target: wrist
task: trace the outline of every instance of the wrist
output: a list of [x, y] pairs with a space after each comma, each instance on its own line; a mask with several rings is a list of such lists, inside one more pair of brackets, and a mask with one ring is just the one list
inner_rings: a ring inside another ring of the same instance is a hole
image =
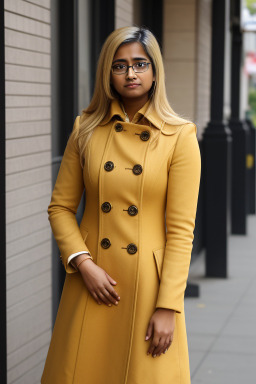
[[177, 312], [175, 310], [168, 308], [161, 307], [157, 307], [156, 310], [165, 310], [170, 312], [174, 312], [172, 313]]
[[87, 257], [80, 261], [77, 266], [77, 270], [81, 272], [82, 269], [87, 268], [85, 267], [92, 263], [93, 262], [92, 258], [89, 256], [87, 256]]
[[83, 254], [77, 256], [73, 258], [70, 262], [75, 269], [78, 270], [79, 265], [83, 260], [87, 260], [90, 256], [90, 259], [92, 259], [91, 255], [87, 253], [83, 253]]

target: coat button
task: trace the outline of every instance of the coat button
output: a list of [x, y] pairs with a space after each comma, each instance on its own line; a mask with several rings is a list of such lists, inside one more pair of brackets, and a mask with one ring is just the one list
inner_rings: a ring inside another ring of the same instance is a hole
[[101, 206], [102, 211], [105, 212], [109, 212], [111, 209], [111, 204], [108, 202], [104, 202]]
[[106, 249], [110, 247], [111, 243], [109, 239], [108, 238], [104, 238], [101, 240], [101, 244], [102, 248]]
[[137, 251], [137, 246], [135, 244], [131, 243], [127, 246], [127, 252], [130, 254], [135, 254]]
[[134, 205], [130, 205], [132, 206], [129, 206], [128, 210], [128, 214], [132, 216], [134, 216], [138, 214], [138, 208]]
[[116, 132], [119, 132], [123, 130], [123, 128], [122, 124], [118, 123], [115, 125], [115, 128]]
[[107, 161], [104, 165], [104, 169], [107, 171], [112, 171], [114, 167], [114, 163], [111, 161]]
[[141, 140], [146, 141], [150, 138], [150, 132], [148, 131], [143, 131], [142, 133], [141, 131], [140, 138]]
[[132, 170], [135, 175], [138, 175], [142, 173], [142, 166], [140, 164], [136, 164], [133, 168], [133, 170]]

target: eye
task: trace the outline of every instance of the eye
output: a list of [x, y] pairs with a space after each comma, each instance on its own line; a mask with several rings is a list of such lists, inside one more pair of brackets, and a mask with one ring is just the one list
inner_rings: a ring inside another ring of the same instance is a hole
[[123, 64], [115, 64], [117, 65], [113, 65], [113, 69], [118, 70], [120, 70], [125, 68], [127, 67]]
[[144, 68], [148, 65], [147, 64], [146, 62], [138, 62], [134, 64], [134, 67], [137, 68]]

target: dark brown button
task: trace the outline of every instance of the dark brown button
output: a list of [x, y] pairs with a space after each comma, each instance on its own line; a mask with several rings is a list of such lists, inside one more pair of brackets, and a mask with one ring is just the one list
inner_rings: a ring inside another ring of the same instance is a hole
[[108, 238], [104, 238], [101, 240], [101, 244], [102, 248], [106, 249], [110, 247], [111, 243], [109, 239]]
[[128, 210], [128, 214], [132, 216], [134, 216], [138, 214], [138, 208], [134, 205], [130, 205], [132, 206], [129, 206]]
[[127, 246], [127, 252], [130, 254], [135, 254], [137, 251], [137, 246], [135, 244], [131, 243]]
[[112, 171], [114, 167], [114, 163], [111, 161], [107, 161], [104, 165], [104, 169], [107, 171]]
[[107, 213], [108, 212], [111, 210], [111, 204], [108, 202], [104, 202], [101, 206], [102, 211]]
[[150, 138], [150, 132], [148, 131], [143, 131], [142, 133], [141, 131], [140, 138], [141, 140], [146, 141]]
[[138, 175], [142, 173], [142, 166], [139, 164], [135, 164], [137, 165], [134, 165], [133, 169], [133, 173], [136, 175]]
[[115, 128], [116, 132], [119, 132], [123, 130], [123, 128], [122, 124], [118, 123], [115, 125]]

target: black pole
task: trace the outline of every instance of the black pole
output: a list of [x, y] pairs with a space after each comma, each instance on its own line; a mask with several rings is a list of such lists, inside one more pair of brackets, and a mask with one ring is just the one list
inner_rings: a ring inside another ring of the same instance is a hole
[[1, 186], [0, 199], [0, 210], [1, 214], [0, 227], [0, 304], [0, 371], [1, 383], [7, 383], [7, 335], [6, 312], [6, 211], [5, 188], [5, 48], [4, 13], [4, 0], [0, 0], [0, 106], [1, 110], [0, 117], [0, 127], [1, 125], [0, 134], [0, 182]]
[[60, 86], [59, 93], [59, 98], [61, 107], [60, 120], [61, 130], [62, 134], [60, 138], [62, 140], [61, 145], [62, 151], [64, 151], [68, 137], [73, 126], [75, 116], [77, 115], [77, 97], [76, 93], [77, 87], [77, 53], [75, 37], [77, 33], [75, 21], [77, 5], [77, 0], [63, 2], [59, 0], [59, 34], [60, 38], [59, 43], [59, 60], [60, 64], [59, 71], [59, 82]]
[[150, 29], [156, 38], [160, 46], [161, 51], [162, 50], [163, 28], [163, 0], [141, 0], [139, 9], [140, 15], [140, 19], [141, 25], [145, 26]]
[[222, 0], [213, 0], [212, 5], [212, 42], [211, 85], [211, 112], [210, 120], [203, 134], [203, 160], [204, 166], [203, 176], [205, 184], [205, 198], [204, 207], [206, 259], [206, 277], [227, 277], [227, 249], [229, 201], [229, 188], [230, 182], [229, 178], [231, 143], [230, 131], [223, 121], [224, 83], [225, 43], [225, 22], [226, 2]]
[[240, 21], [241, 17], [240, 12], [240, 0], [231, 0], [231, 21], [232, 43], [231, 66], [231, 117], [229, 123], [230, 128], [232, 132], [232, 138], [233, 142], [232, 147], [232, 199], [231, 221], [232, 225], [231, 229], [233, 234], [246, 234], [246, 227], [248, 192], [248, 173], [246, 167], [246, 158], [248, 150], [249, 141], [248, 139], [249, 131], [245, 122], [240, 119], [240, 78], [242, 54], [242, 32], [240, 26]]
[[95, 79], [97, 64], [100, 52], [103, 44], [105, 40], [108, 36], [115, 28], [115, 0], [107, 0], [103, 1], [99, 0], [91, 0], [91, 34], [92, 38], [91, 51], [91, 78], [92, 80], [90, 85], [91, 91], [91, 95], [93, 94]]

